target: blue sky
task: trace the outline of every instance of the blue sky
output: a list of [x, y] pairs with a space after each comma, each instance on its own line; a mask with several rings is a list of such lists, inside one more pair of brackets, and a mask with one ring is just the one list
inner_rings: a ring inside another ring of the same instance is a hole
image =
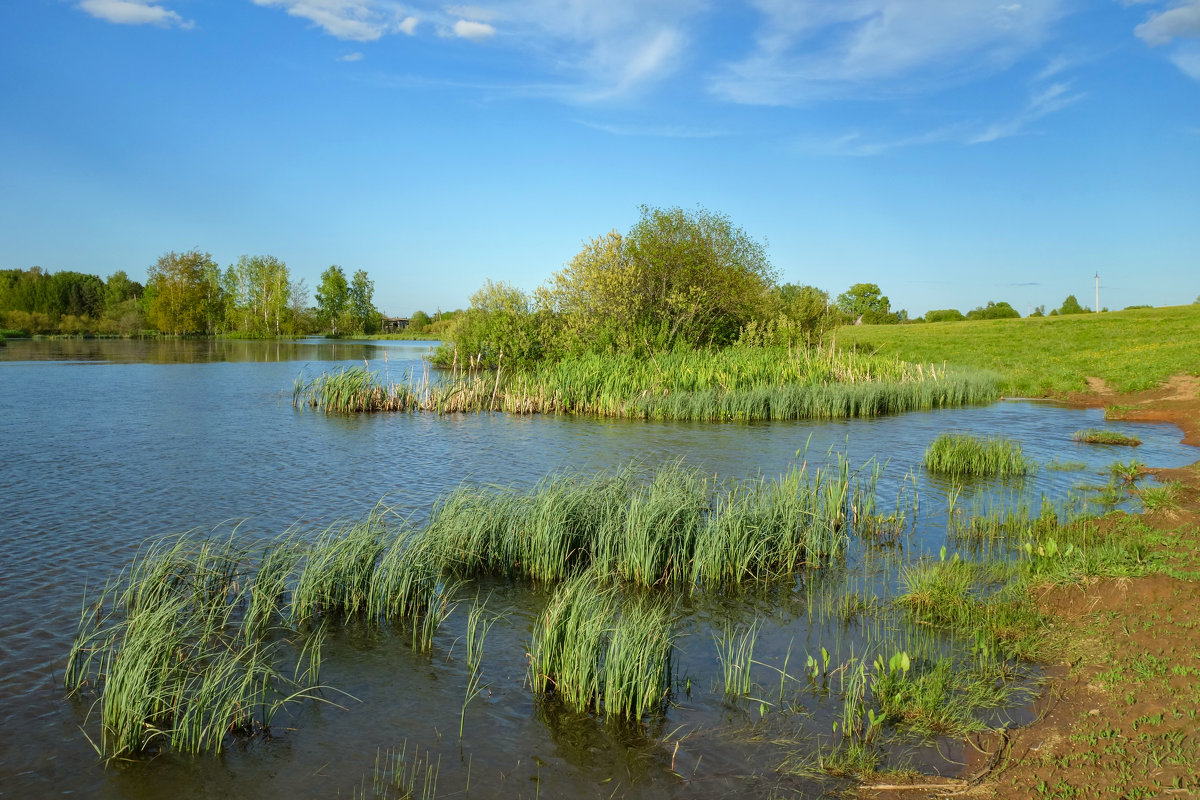
[[1200, 294], [1200, 0], [757, 0], [742, 3], [681, 0], [510, 0], [466, 6], [384, 0], [8, 0], [0, 11], [0, 265], [107, 274], [122, 268], [137, 280], [163, 252], [199, 247], [227, 265], [243, 254], [275, 254], [312, 287], [329, 264], [368, 271], [375, 281], [377, 305], [390, 314], [461, 307], [487, 277], [532, 290], [571, 258], [586, 239], [633, 224], [640, 205], [703, 207], [724, 213], [767, 247], [783, 281], [817, 285], [835, 295], [856, 282], [873, 282], [909, 313], [1004, 300], [1019, 308], [1058, 305], [1068, 293], [1089, 304], [1098, 271], [1103, 306], [1188, 304]]

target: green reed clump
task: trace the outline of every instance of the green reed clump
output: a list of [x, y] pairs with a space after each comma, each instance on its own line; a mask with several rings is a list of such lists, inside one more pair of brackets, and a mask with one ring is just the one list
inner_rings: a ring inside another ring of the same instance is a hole
[[553, 583], [592, 568], [606, 580], [618, 580], [641, 586], [701, 586], [716, 589], [775, 578], [842, 553], [852, 532], [869, 527], [873, 518], [872, 491], [875, 476], [861, 481], [843, 458], [835, 465], [810, 471], [804, 466], [791, 469], [778, 479], [719, 484], [680, 464], [667, 465], [647, 476], [628, 468], [593, 476], [562, 474], [549, 477], [528, 492], [504, 487], [460, 487], [437, 504], [420, 541], [420, 549], [435, 572], [465, 577], [485, 574]]
[[927, 447], [924, 457], [924, 465], [928, 471], [955, 476], [1019, 476], [1029, 474], [1037, 470], [1034, 462], [1024, 456], [1019, 443], [1000, 437], [979, 437], [963, 434], [944, 433]]
[[328, 413], [425, 410], [441, 413], [494, 410], [520, 414], [564, 413], [626, 418], [702, 421], [861, 417], [992, 402], [998, 395], [998, 377], [988, 372], [955, 370], [832, 348], [732, 347], [714, 351], [675, 351], [643, 357], [626, 354], [586, 354], [540, 364], [523, 371], [499, 369], [492, 373], [480, 369], [472, 357], [461, 371], [456, 357], [451, 373], [432, 379], [426, 371], [418, 381], [411, 373], [407, 382], [393, 383], [366, 367], [343, 368], [308, 379], [298, 377], [293, 388], [293, 405], [320, 409]]
[[323, 532], [307, 550], [292, 593], [291, 612], [293, 623], [298, 624], [312, 621], [321, 614], [339, 614], [353, 616], [367, 611], [373, 576], [384, 550], [385, 523], [381, 511], [377, 509], [363, 521], [344, 527], [334, 526]]
[[753, 661], [754, 646], [759, 633], [758, 622], [740, 630], [736, 630], [727, 624], [718, 635], [714, 632], [713, 637], [722, 671], [724, 693], [727, 698], [750, 696], [753, 685], [750, 668]]
[[530, 655], [531, 681], [538, 696], [555, 698], [577, 711], [596, 710], [611, 720], [637, 720], [647, 714], [660, 712], [667, 698], [671, 680], [672, 653], [674, 648], [673, 615], [663, 600], [647, 597], [623, 597], [614, 586], [604, 586], [593, 571], [563, 582], [551, 598], [535, 633]]
[[[154, 541], [122, 575], [110, 582], [84, 610], [68, 659], [64, 682], [70, 693], [96, 694], [100, 733], [96, 748], [104, 757], [118, 757], [162, 746], [189, 753], [221, 751], [229, 734], [248, 735], [269, 730], [272, 718], [285, 704], [311, 696], [315, 688], [309, 681], [319, 670], [319, 641], [311, 642], [290, 679], [282, 671], [281, 643], [265, 641], [258, 623], [251, 630], [241, 626], [243, 608], [251, 607], [252, 568], [244, 551], [229, 540], [211, 542], [186, 535]], [[299, 668], [304, 656], [308, 659], [308, 670]]]
[[1078, 442], [1110, 445], [1137, 446], [1141, 444], [1141, 439], [1114, 431], [1102, 429], [1084, 429], [1075, 432], [1071, 437]]

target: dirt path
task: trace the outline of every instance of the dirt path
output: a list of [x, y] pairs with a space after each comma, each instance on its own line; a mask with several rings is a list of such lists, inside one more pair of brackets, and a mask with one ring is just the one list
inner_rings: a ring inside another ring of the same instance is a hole
[[[859, 788], [862, 798], [973, 797], [1016, 798], [1099, 798], [1200, 797], [1200, 463], [1178, 470], [1151, 470], [1163, 480], [1182, 483], [1177, 505], [1125, 521], [1152, 529], [1163, 557], [1157, 574], [1134, 579], [1094, 581], [1085, 585], [1040, 590], [1036, 602], [1055, 617], [1069, 644], [1067, 662], [1050, 668], [1056, 680], [1039, 702], [1040, 719], [1029, 726], [983, 737], [966, 749], [974, 754], [963, 779], [948, 781], [924, 778], [906, 789], [881, 781]], [[1131, 395], [1114, 394], [1100, 379], [1089, 379], [1090, 393], [1068, 398], [1077, 405], [1103, 406], [1127, 421], [1170, 421], [1184, 430], [1184, 442], [1200, 446], [1200, 379], [1182, 376], [1155, 390]]]

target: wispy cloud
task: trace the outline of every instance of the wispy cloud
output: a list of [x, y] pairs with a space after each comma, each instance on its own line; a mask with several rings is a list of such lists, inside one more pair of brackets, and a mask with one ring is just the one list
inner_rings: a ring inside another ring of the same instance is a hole
[[802, 148], [830, 155], [857, 157], [870, 157], [881, 156], [891, 152], [912, 147], [951, 142], [962, 142], [964, 138], [964, 126], [960, 124], [936, 128], [930, 131], [899, 137], [872, 137], [856, 130], [844, 134], [829, 141], [805, 144]]
[[575, 120], [579, 125], [613, 135], [625, 137], [640, 137], [694, 139], [707, 139], [728, 136], [729, 132], [724, 130], [683, 126], [659, 125], [650, 125], [646, 126], [604, 123], [586, 120]]
[[1028, 0], [1007, 4], [985, 0], [751, 0], [764, 18], [752, 52], [742, 60], [723, 66], [711, 81], [710, 89], [716, 96], [744, 104], [793, 105], [834, 97], [883, 95], [942, 85], [1007, 67], [1046, 39], [1054, 23], [1066, 13], [1067, 0]]
[[348, 62], [357, 62], [363, 60], [364, 56], [362, 52], [354, 52], [338, 57], [337, 61]]
[[1020, 112], [1009, 118], [991, 124], [984, 130], [967, 141], [971, 144], [982, 144], [1023, 134], [1030, 124], [1077, 102], [1085, 97], [1084, 93], [1072, 92], [1072, 81], [1063, 81], [1035, 91], [1024, 108]]
[[693, 19], [708, 9], [711, 0], [606, 0], [592, 3], [579, 0], [496, 0], [485, 5], [440, 3], [424, 0], [252, 0], [259, 6], [281, 9], [291, 16], [305, 19], [328, 34], [344, 40], [370, 42], [392, 34], [417, 35], [419, 24], [441, 38], [479, 41], [494, 38], [532, 62], [531, 68], [540, 71], [533, 80], [516, 81], [509, 87], [513, 93], [534, 94], [579, 104], [609, 101], [633, 94], [676, 73], [684, 64], [690, 42], [689, 27]]
[[146, 0], [82, 0], [77, 7], [94, 17], [113, 23], [135, 25], [149, 24], [164, 27], [176, 27], [190, 30], [195, 22], [183, 18], [178, 13]]

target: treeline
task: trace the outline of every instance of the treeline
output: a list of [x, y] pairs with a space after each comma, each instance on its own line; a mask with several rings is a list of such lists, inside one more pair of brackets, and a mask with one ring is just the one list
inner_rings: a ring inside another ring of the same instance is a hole
[[37, 266], [27, 270], [15, 269], [0, 270], [0, 322], [7, 332], [30, 335], [60, 332], [69, 334], [98, 333], [117, 335], [135, 334], [144, 328], [143, 285], [130, 279], [124, 271], [117, 271], [105, 281], [94, 275], [70, 271], [47, 273]]
[[102, 281], [98, 276], [69, 271], [49, 273], [37, 268], [0, 270], [0, 324], [10, 333], [30, 335], [48, 334], [153, 335], [227, 335], [251, 338], [301, 335], [325, 331], [338, 335], [378, 332], [382, 315], [373, 305], [374, 285], [365, 271], [357, 270], [348, 281], [342, 267], [333, 265], [322, 274], [315, 307], [304, 279], [293, 281], [286, 263], [271, 255], [244, 256], [223, 270], [206, 251], [167, 252], [148, 268], [146, 285], [130, 280], [123, 270]]

